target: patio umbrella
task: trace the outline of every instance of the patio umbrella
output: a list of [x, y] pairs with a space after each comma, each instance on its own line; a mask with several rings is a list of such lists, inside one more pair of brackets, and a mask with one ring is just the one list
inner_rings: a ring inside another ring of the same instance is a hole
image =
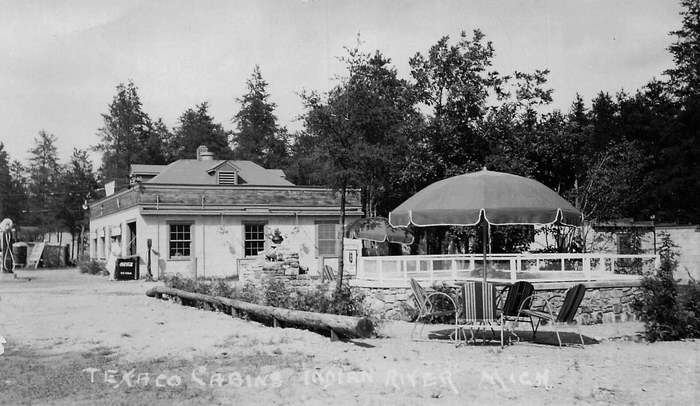
[[582, 215], [576, 208], [548, 187], [532, 179], [500, 172], [484, 170], [456, 176], [433, 183], [408, 199], [389, 214], [389, 223], [393, 226], [407, 226], [411, 224], [418, 226], [473, 226], [478, 224], [482, 226], [484, 237], [484, 281], [486, 278], [486, 270], [488, 231], [488, 225], [520, 225], [553, 224], [569, 226], [579, 226], [582, 222]]
[[397, 228], [390, 225], [386, 217], [370, 217], [357, 220], [346, 227], [346, 237], [368, 240], [378, 242], [383, 242], [388, 241], [394, 243], [399, 243], [409, 245], [413, 243], [414, 238], [406, 228]]

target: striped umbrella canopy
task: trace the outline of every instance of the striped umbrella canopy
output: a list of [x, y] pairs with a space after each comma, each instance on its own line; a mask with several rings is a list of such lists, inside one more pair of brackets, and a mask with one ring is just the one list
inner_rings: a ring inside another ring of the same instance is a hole
[[[481, 223], [484, 235], [484, 241], [488, 241], [488, 225], [543, 225], [552, 224], [568, 226], [580, 226], [582, 222], [582, 215], [574, 206], [548, 187], [534, 180], [516, 175], [488, 170], [483, 170], [456, 176], [433, 183], [406, 200], [389, 214], [389, 223], [393, 226], [404, 227], [410, 225], [425, 227], [432, 226], [474, 226]], [[484, 264], [486, 264], [487, 247], [484, 243]]]
[[369, 217], [357, 220], [346, 227], [346, 237], [373, 241], [378, 242], [383, 242], [388, 241], [394, 243], [399, 243], [409, 245], [413, 243], [414, 239], [413, 235], [405, 228], [399, 228], [391, 226], [386, 217]]

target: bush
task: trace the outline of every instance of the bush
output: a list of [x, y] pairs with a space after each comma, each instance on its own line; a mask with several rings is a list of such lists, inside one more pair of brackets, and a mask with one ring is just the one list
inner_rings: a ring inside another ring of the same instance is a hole
[[641, 295], [632, 302], [632, 308], [645, 325], [645, 337], [652, 342], [659, 340], [677, 340], [692, 337], [700, 337], [700, 289], [694, 280], [689, 285], [679, 286], [678, 281], [674, 279], [674, 272], [678, 266], [674, 249], [678, 247], [671, 241], [669, 235], [664, 233], [662, 237], [660, 253], [661, 259], [661, 265], [654, 275], [642, 278]]
[[318, 284], [315, 289], [303, 292], [299, 290], [295, 291], [289, 303], [288, 302], [289, 308], [298, 310], [325, 313], [332, 313], [331, 305], [332, 303], [331, 298], [328, 292], [328, 285], [324, 284]]
[[265, 304], [269, 306], [287, 308], [290, 301], [290, 297], [291, 291], [287, 287], [285, 282], [279, 279], [269, 278], [263, 282], [263, 295]]
[[164, 281], [165, 285], [172, 288], [186, 291], [194, 293], [207, 294], [207, 295], [211, 294], [212, 290], [211, 283], [208, 281], [202, 281], [196, 280], [183, 276], [179, 274], [173, 275], [164, 275]]
[[78, 260], [78, 266], [79, 272], [83, 274], [100, 275], [109, 275], [104, 264], [98, 261], [89, 258], [83, 257]]
[[346, 285], [342, 285], [340, 289], [333, 292], [328, 311], [320, 310], [317, 311], [326, 312], [339, 315], [352, 316], [364, 316], [364, 307], [363, 305], [365, 297], [364, 293], [356, 289], [353, 289]]
[[[454, 301], [454, 303], [442, 295], [433, 296], [430, 300], [434, 303], [433, 311], [454, 311], [454, 304], [459, 304], [459, 291], [450, 286], [446, 283], [435, 283], [432, 285], [434, 292], [428, 292], [428, 294], [436, 292], [443, 293], [451, 297]], [[444, 316], [431, 317], [431, 323], [450, 324], [455, 322], [454, 315], [448, 315]]]
[[259, 304], [263, 304], [263, 299], [260, 293], [260, 288], [256, 284], [251, 281], [246, 281], [242, 288], [236, 288], [232, 294], [230, 298], [239, 300], [250, 303]]
[[285, 280], [272, 278], [265, 280], [261, 287], [248, 280], [242, 287], [230, 285], [227, 278], [210, 278], [206, 280], [195, 280], [177, 275], [166, 275], [164, 279], [165, 285], [172, 288], [190, 292], [223, 297], [239, 300], [246, 302], [296, 310], [352, 316], [364, 316], [364, 294], [359, 290], [343, 285], [340, 291], [334, 290], [331, 295], [328, 291], [328, 285], [323, 284], [317, 285], [315, 289], [308, 289], [290, 288]]

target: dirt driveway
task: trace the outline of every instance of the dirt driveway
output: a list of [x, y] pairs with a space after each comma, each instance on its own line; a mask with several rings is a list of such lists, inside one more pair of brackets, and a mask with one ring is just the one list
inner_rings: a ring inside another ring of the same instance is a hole
[[[315, 333], [293, 329], [278, 329], [212, 312], [207, 312], [145, 297], [145, 292], [156, 283], [136, 282], [111, 282], [101, 277], [81, 275], [73, 270], [17, 271], [18, 276], [32, 279], [0, 279], [0, 335], [5, 337], [4, 354], [0, 355], [0, 404], [313, 404], [404, 405], [445, 404], [697, 404], [700, 400], [700, 341], [647, 344], [633, 339], [642, 326], [637, 323], [583, 327], [588, 345], [583, 349], [521, 343], [502, 350], [496, 345], [472, 345], [456, 348], [445, 340], [409, 341], [410, 323], [391, 323], [380, 326], [381, 338], [336, 342]], [[431, 331], [445, 330], [436, 325]]]

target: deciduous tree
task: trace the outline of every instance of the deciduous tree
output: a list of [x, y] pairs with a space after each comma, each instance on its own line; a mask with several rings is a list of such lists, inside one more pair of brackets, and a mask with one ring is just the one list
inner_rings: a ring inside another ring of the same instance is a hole
[[[325, 96], [314, 93], [304, 93], [303, 98], [307, 112], [304, 117], [306, 135], [314, 140], [315, 147], [308, 157], [322, 170], [317, 173], [325, 178], [325, 184], [339, 191], [341, 195], [341, 224], [344, 224], [346, 192], [351, 188], [361, 188], [365, 211], [373, 215], [387, 194], [389, 182], [398, 170], [397, 163], [408, 152], [407, 132], [418, 116], [416, 110], [413, 90], [406, 81], [399, 79], [395, 69], [390, 65], [391, 61], [379, 52], [372, 54], [361, 52], [359, 45], [348, 50], [348, 55], [342, 59], [347, 65], [347, 76], [338, 78], [339, 83]], [[343, 266], [341, 261], [338, 288], [342, 282]]]

